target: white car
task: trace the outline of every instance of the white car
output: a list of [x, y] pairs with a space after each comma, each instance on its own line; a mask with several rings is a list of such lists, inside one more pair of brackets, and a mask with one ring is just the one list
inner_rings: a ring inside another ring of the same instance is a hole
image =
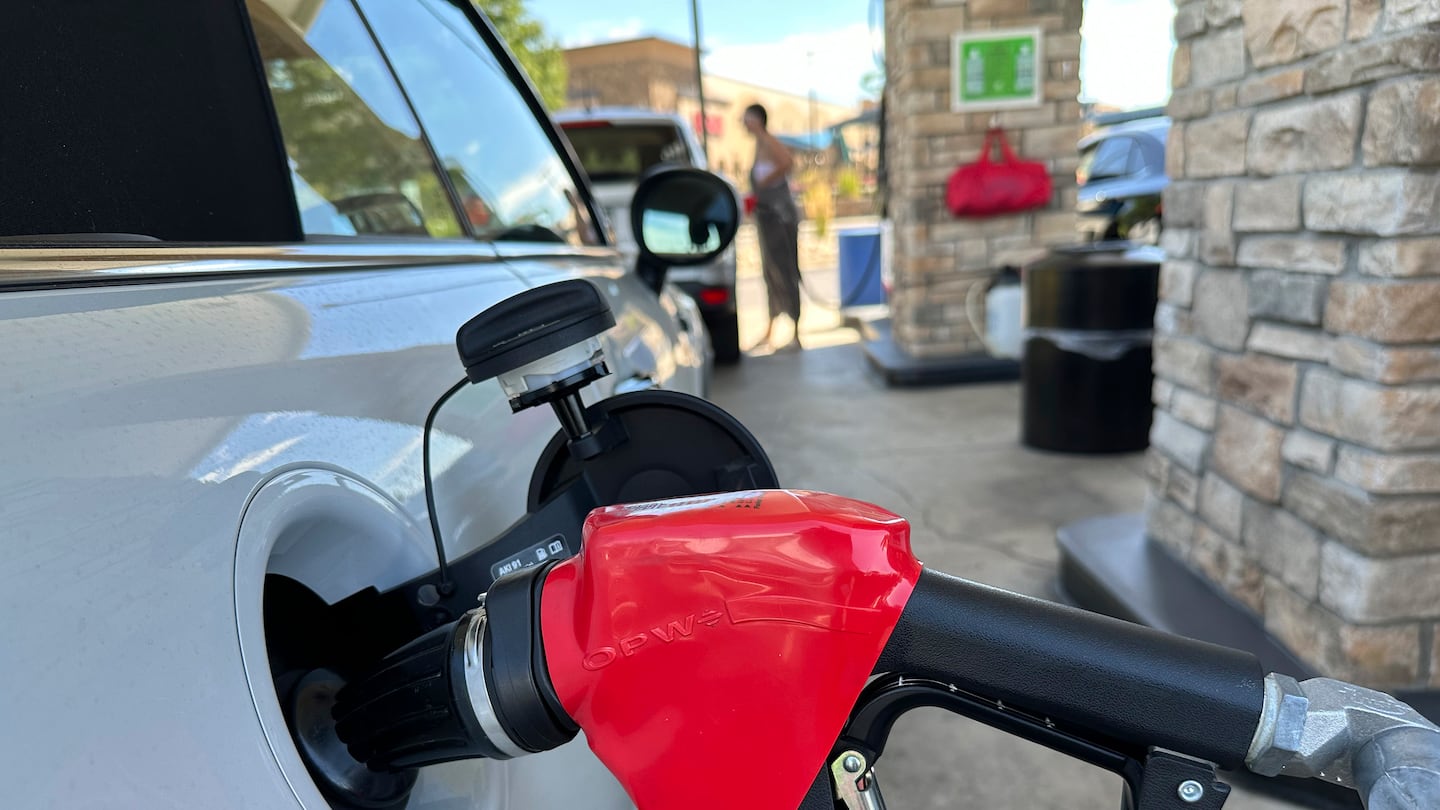
[[[621, 250], [632, 256], [637, 248], [631, 230], [629, 204], [639, 177], [657, 165], [670, 164], [707, 168], [705, 152], [689, 124], [679, 115], [629, 108], [599, 108], [562, 111], [554, 116], [591, 181], [598, 201], [605, 211]], [[736, 259], [733, 246], [712, 262], [673, 270], [669, 280], [696, 300], [711, 338], [716, 362], [726, 364], [737, 362], [741, 358], [735, 295]]]
[[[630, 261], [605, 240], [591, 192], [517, 65], [469, 0], [152, 1], [139, 4], [24, 4], [5, 12], [11, 31], [2, 56], [9, 112], [0, 124], [0, 506], [0, 806], [7, 808], [490, 808], [631, 808], [629, 798], [581, 740], [525, 760], [457, 762], [428, 768], [380, 793], [342, 747], [304, 751], [295, 690], [320, 668], [345, 672], [387, 635], [380, 623], [339, 619], [354, 603], [437, 569], [435, 525], [448, 559], [488, 553], [502, 572], [523, 549], [496, 548], [497, 539], [527, 513], [534, 469], [561, 426], [546, 408], [514, 413], [495, 380], [462, 388], [442, 409], [436, 403], [466, 373], [456, 353], [457, 328], [496, 303], [551, 281], [585, 279], [603, 294], [616, 323], [601, 336], [611, 374], [585, 390], [589, 399], [704, 392], [706, 339], [693, 301], [638, 277]], [[433, 470], [433, 506], [427, 506], [426, 457]]]

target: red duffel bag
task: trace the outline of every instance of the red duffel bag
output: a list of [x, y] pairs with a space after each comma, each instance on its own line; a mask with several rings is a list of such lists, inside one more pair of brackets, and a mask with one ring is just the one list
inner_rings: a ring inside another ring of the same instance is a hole
[[[996, 128], [987, 132], [983, 151], [976, 162], [960, 166], [949, 178], [946, 199], [948, 208], [958, 218], [979, 218], [1021, 212], [1046, 206], [1051, 199], [1052, 181], [1048, 170], [1044, 163], [1020, 160], [1011, 148], [1003, 130]], [[1003, 157], [998, 164], [991, 161], [991, 153], [997, 140]]]

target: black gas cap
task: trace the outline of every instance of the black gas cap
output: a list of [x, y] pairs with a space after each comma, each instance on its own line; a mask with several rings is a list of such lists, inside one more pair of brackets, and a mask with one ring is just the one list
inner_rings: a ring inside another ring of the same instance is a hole
[[478, 383], [518, 369], [594, 338], [615, 325], [614, 315], [598, 289], [586, 280], [574, 279], [534, 288], [497, 304], [463, 325], [457, 333], [457, 348], [469, 379]]

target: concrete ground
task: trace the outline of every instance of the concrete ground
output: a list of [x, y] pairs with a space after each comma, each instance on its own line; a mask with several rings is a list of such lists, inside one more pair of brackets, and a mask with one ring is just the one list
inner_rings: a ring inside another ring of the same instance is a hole
[[[766, 447], [785, 486], [829, 491], [880, 504], [911, 519], [915, 552], [929, 565], [973, 580], [1048, 598], [1056, 573], [1055, 530], [1065, 523], [1093, 515], [1140, 510], [1145, 492], [1141, 457], [1068, 457], [1026, 450], [1018, 444], [1018, 386], [1012, 384], [924, 389], [886, 389], [868, 369], [855, 331], [841, 327], [840, 316], [810, 305], [801, 323], [802, 353], [747, 358], [736, 368], [718, 370], [712, 397], [746, 424]], [[936, 810], [956, 808], [1035, 810], [1118, 807], [1121, 793], [1118, 778], [968, 721], [935, 711], [912, 714], [898, 725], [878, 773], [892, 810]], [[763, 327], [764, 291], [755, 272], [742, 272], [738, 294], [742, 311], [742, 346]], [[1227, 810], [1280, 810], [1289, 806], [1237, 791]], [[806, 283], [835, 299], [836, 275], [823, 267], [810, 267]]]

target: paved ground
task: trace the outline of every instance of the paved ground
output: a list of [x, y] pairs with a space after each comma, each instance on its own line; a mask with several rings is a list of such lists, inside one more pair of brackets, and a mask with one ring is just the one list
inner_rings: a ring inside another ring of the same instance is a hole
[[[1017, 385], [886, 390], [868, 370], [854, 331], [837, 327], [839, 316], [812, 309], [802, 320], [802, 340], [812, 348], [797, 354], [747, 358], [738, 368], [719, 370], [713, 398], [740, 418], [766, 446], [785, 485], [831, 491], [880, 504], [911, 518], [916, 552], [927, 564], [968, 578], [1038, 596], [1049, 596], [1056, 566], [1055, 529], [1070, 521], [1099, 514], [1139, 510], [1144, 491], [1141, 457], [1079, 458], [1031, 452], [1018, 445]], [[1118, 807], [1121, 787], [1117, 778], [956, 717], [935, 712], [912, 715], [898, 726], [879, 773], [892, 810], [1069, 810]], [[763, 291], [755, 277], [742, 274], [739, 294], [745, 323], [763, 328]], [[1278, 810], [1286, 805], [1236, 793], [1226, 810]], [[818, 269], [806, 274], [811, 286], [834, 295], [835, 274]]]

